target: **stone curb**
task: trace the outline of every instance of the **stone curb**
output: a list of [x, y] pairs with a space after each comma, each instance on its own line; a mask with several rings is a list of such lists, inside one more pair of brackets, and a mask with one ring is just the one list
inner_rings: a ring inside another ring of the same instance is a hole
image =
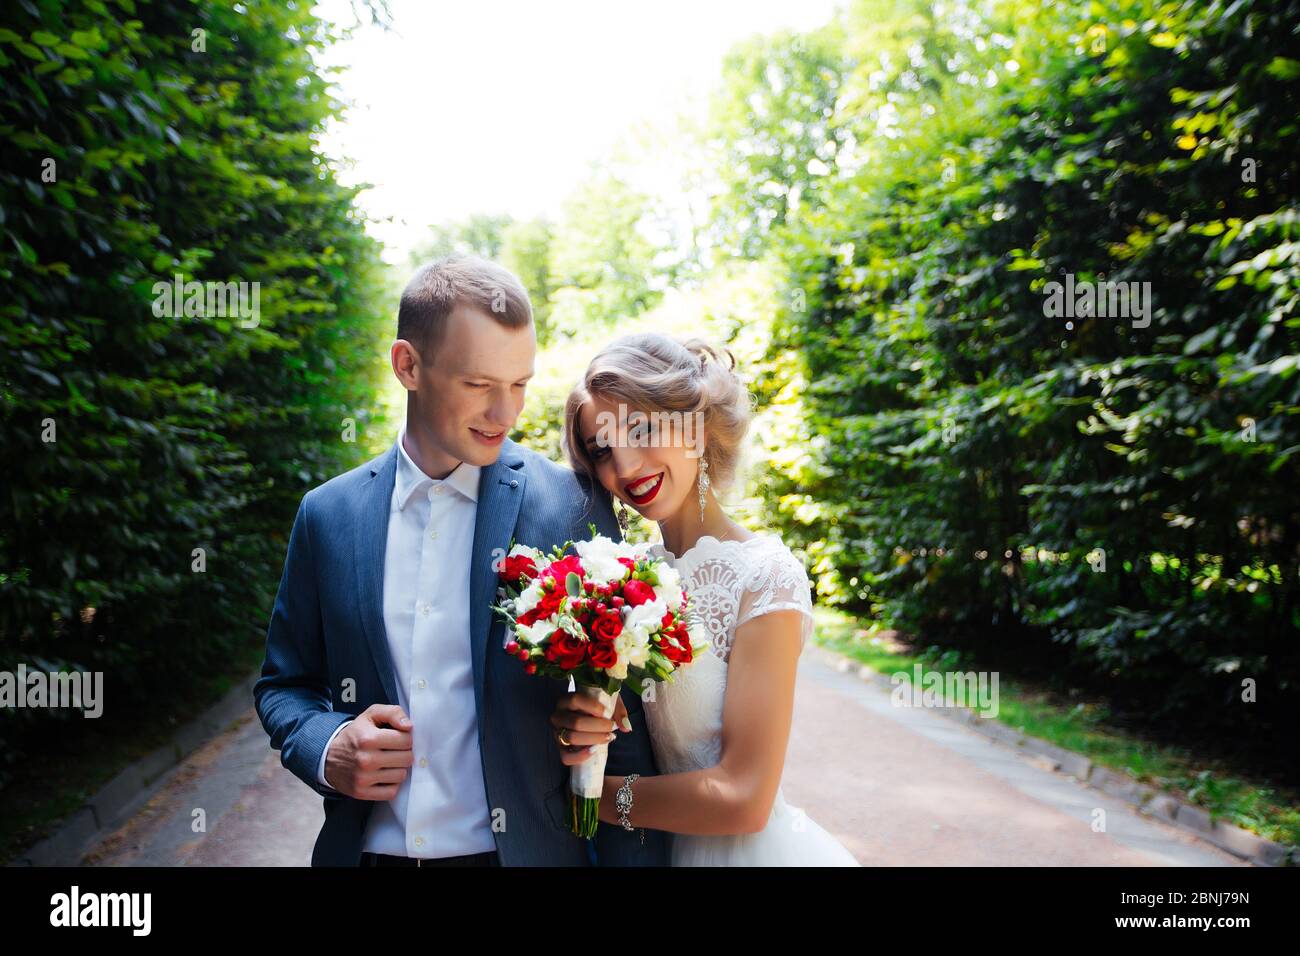
[[[1061, 748], [1045, 740], [1027, 735], [994, 719], [980, 717], [976, 712], [962, 707], [935, 707], [932, 711], [962, 724], [990, 739], [1015, 749], [1037, 766], [1072, 777], [1078, 781], [1134, 806], [1142, 813], [1187, 831], [1207, 842], [1255, 865], [1272, 867], [1300, 865], [1300, 848], [1270, 841], [1252, 832], [1225, 822], [1213, 820], [1207, 811], [1140, 782], [1125, 774], [1092, 763], [1087, 757]], [[860, 679], [892, 692], [894, 687], [890, 677], [828, 648], [814, 645], [810, 652], [836, 671], [857, 675]]]
[[84, 855], [103, 837], [129, 820], [162, 785], [168, 772], [201, 746], [224, 731], [235, 721], [246, 714], [253, 699], [253, 687], [260, 675], [254, 673], [237, 684], [215, 705], [177, 730], [170, 741], [121, 771], [64, 820], [55, 833], [19, 854], [9, 866], [79, 866]]

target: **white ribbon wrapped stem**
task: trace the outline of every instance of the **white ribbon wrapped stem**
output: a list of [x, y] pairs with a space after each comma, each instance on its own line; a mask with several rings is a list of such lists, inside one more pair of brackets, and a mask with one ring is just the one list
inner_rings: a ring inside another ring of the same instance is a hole
[[[608, 744], [596, 744], [592, 756], [587, 760], [570, 768], [570, 790], [581, 797], [598, 799], [602, 796], [604, 771], [607, 763], [608, 753]], [[616, 697], [597, 687], [579, 685], [575, 687], [577, 693], [597, 700], [602, 704], [604, 717], [612, 719], [616, 704]]]

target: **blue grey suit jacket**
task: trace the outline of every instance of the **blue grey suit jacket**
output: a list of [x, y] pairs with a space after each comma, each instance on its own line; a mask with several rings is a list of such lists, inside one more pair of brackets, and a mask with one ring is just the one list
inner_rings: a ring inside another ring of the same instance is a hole
[[[382, 612], [382, 589], [389, 513], [398, 457], [395, 444], [387, 453], [310, 491], [302, 500], [291, 533], [285, 565], [268, 630], [265, 663], [253, 690], [257, 713], [285, 767], [324, 797], [326, 818], [312, 854], [313, 866], [358, 866], [364, 832], [374, 802], [352, 799], [319, 786], [316, 773], [323, 750], [335, 727], [373, 704], [399, 701]], [[505, 811], [495, 839], [502, 865], [667, 865], [667, 834], [647, 829], [643, 845], [638, 832], [602, 823], [594, 841], [581, 840], [567, 831], [567, 768], [561, 764], [548, 717], [567, 686], [557, 681], [525, 674], [521, 664], [504, 653], [505, 623], [490, 612], [498, 586], [493, 563], [513, 541], [546, 550], [557, 544], [590, 537], [589, 522], [611, 539], [620, 536], [607, 491], [507, 439], [496, 463], [481, 470], [470, 571], [470, 632], [479, 745], [489, 808]], [[623, 695], [634, 732], [620, 733], [610, 745], [607, 774], [656, 774], [640, 698], [629, 691]], [[343, 681], [355, 679], [355, 701], [342, 700]]]

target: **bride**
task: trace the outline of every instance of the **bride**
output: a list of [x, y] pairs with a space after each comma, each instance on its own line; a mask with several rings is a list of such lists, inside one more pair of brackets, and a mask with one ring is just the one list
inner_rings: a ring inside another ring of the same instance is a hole
[[[574, 469], [597, 479], [618, 502], [622, 524], [627, 504], [658, 525], [664, 542], [650, 550], [677, 569], [712, 645], [646, 700], [644, 710], [660, 776], [606, 776], [600, 808], [601, 822], [670, 832], [673, 866], [859, 865], [833, 836], [783, 799], [780, 784], [791, 723], [797, 660], [813, 624], [808, 578], [800, 562], [774, 533], [752, 533], [725, 515], [710, 490], [731, 480], [750, 415], [749, 394], [721, 353], [697, 338], [685, 342], [654, 333], [628, 336], [609, 344], [593, 359], [565, 406], [565, 445]], [[616, 722], [603, 717], [597, 700], [571, 693], [562, 697], [551, 719], [564, 763], [570, 766], [590, 758], [590, 747], [612, 739]], [[627, 429], [644, 434], [646, 421], [653, 422], [649, 440], [630, 438]], [[614, 720], [624, 716], [620, 699]]]

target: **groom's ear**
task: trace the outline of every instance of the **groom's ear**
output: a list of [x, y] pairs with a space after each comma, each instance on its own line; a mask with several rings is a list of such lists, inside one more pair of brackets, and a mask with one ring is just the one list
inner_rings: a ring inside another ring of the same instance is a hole
[[418, 387], [418, 370], [421, 360], [420, 356], [411, 342], [404, 339], [397, 339], [390, 348], [390, 361], [394, 374], [402, 385], [409, 391], [416, 391]]

